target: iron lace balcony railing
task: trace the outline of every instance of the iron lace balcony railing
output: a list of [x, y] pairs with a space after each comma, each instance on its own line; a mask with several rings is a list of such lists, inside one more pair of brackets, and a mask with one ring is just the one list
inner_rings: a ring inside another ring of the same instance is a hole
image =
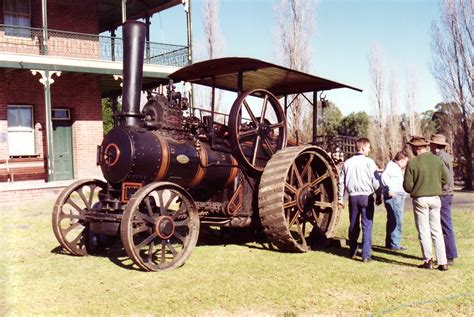
[[[122, 38], [98, 35], [52, 30], [48, 30], [48, 50], [47, 55], [54, 56], [93, 59], [108, 61], [121, 61], [123, 54], [123, 42]], [[43, 39], [43, 29], [39, 28], [29, 28], [13, 26], [9, 26], [0, 24], [0, 52], [39, 55], [46, 55], [46, 51]], [[145, 55], [145, 63], [151, 64], [181, 67], [188, 65], [188, 47], [184, 46], [151, 42], [146, 42]]]

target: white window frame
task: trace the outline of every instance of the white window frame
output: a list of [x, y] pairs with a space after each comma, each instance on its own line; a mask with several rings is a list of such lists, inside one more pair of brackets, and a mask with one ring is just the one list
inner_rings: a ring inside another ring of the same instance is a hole
[[[7, 105], [7, 115], [9, 108], [26, 108], [30, 109], [31, 117], [31, 127], [24, 127], [20, 126], [16, 127], [9, 127], [7, 128], [8, 134], [8, 151], [10, 157], [25, 156], [36, 156], [36, 144], [34, 124], [34, 110], [32, 105], [14, 104], [10, 105]], [[20, 140], [24, 142], [25, 138], [30, 139], [28, 144], [19, 144]], [[7, 126], [8, 126], [8, 114], [7, 116]], [[27, 135], [29, 132], [31, 136]], [[22, 135], [22, 137], [18, 136]]]
[[[65, 121], [71, 120], [71, 113], [70, 109], [64, 108], [53, 108], [52, 111], [52, 120]], [[67, 113], [67, 117], [66, 118], [60, 117], [55, 117], [55, 111], [63, 111]]]

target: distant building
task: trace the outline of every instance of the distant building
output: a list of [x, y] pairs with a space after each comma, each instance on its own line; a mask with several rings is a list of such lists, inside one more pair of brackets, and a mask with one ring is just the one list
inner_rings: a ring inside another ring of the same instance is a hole
[[[155, 13], [183, 3], [183, 0], [144, 0], [136, 1], [114, 0], [0, 0], [0, 182], [28, 180], [36, 179], [50, 181], [101, 177], [100, 169], [96, 167], [96, 150], [103, 138], [101, 99], [107, 97], [117, 98], [121, 94], [122, 54], [122, 39], [114, 35], [124, 19], [142, 19], [147, 22], [147, 41], [143, 85], [151, 88], [166, 82], [166, 76], [189, 62], [189, 47], [154, 43], [150, 38], [149, 25], [150, 17]], [[108, 31], [112, 32], [107, 36], [100, 35]], [[186, 28], [186, 19], [183, 19], [183, 28]]]

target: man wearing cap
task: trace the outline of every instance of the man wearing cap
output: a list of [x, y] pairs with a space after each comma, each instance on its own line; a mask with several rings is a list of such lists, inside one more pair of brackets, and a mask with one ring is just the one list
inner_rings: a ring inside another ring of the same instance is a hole
[[408, 144], [410, 144], [415, 157], [408, 162], [404, 178], [403, 186], [406, 192], [410, 193], [413, 200], [414, 217], [424, 261], [418, 268], [433, 269], [432, 239], [435, 247], [439, 270], [444, 271], [448, 270], [445, 246], [441, 227], [440, 212], [441, 204], [440, 197], [442, 193], [442, 186], [448, 182], [448, 177], [442, 161], [436, 156], [431, 153], [428, 148], [428, 143], [423, 137], [413, 136]]
[[448, 175], [448, 183], [444, 185], [441, 197], [441, 224], [445, 243], [448, 265], [454, 265], [454, 259], [458, 257], [452, 221], [451, 210], [454, 186], [453, 158], [445, 151], [447, 144], [445, 135], [441, 134], [433, 134], [430, 140], [430, 146], [431, 152], [437, 156], [443, 161], [445, 169]]

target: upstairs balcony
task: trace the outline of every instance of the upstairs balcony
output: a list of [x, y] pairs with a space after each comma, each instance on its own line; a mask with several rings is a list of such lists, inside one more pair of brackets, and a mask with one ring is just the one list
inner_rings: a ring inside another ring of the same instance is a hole
[[[43, 28], [20, 27], [0, 24], [0, 53], [9, 53], [27, 55], [47, 56], [104, 61], [121, 62], [123, 54], [123, 43], [122, 38], [90, 34], [61, 31], [48, 29], [48, 37], [47, 50], [45, 45]], [[175, 67], [182, 67], [188, 65], [188, 47], [184, 46], [151, 42], [146, 42], [144, 64], [157, 65]]]

